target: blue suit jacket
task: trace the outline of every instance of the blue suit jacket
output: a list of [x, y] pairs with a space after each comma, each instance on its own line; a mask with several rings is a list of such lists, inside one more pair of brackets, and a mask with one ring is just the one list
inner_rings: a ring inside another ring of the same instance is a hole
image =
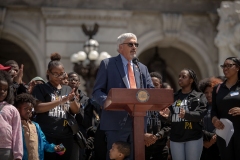
[[[118, 55], [118, 56], [103, 60], [100, 65], [95, 83], [93, 91], [93, 97], [95, 101], [101, 105], [99, 106], [104, 106], [104, 103], [107, 97], [108, 93], [111, 88], [127, 88], [128, 85], [127, 78], [125, 75], [122, 60], [120, 55]], [[100, 125], [100, 129], [103, 130], [119, 130], [123, 124], [123, 119], [128, 116], [126, 115], [129, 114], [125, 111], [112, 111], [102, 110]], [[141, 63], [139, 63], [139, 66], [141, 71], [143, 75], [143, 88], [154, 88], [147, 67]], [[137, 88], [140, 88], [140, 73], [136, 65], [133, 65], [133, 69], [134, 71]]]

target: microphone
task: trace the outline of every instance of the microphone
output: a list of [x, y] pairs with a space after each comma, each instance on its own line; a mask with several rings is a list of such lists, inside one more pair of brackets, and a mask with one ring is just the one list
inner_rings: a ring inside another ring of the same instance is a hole
[[137, 57], [134, 57], [132, 60], [132, 61], [136, 66], [137, 64], [138, 69], [140, 73], [140, 88], [143, 88], [143, 83], [142, 74], [141, 70], [139, 66], [139, 61]]
[[134, 57], [132, 60], [132, 62], [138, 66], [139, 61], [137, 57]]

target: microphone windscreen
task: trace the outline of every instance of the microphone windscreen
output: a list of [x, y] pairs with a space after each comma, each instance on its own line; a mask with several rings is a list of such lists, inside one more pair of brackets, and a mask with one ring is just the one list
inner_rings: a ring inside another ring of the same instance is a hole
[[133, 63], [137, 65], [137, 64], [139, 61], [137, 57], [134, 57], [132, 60]]

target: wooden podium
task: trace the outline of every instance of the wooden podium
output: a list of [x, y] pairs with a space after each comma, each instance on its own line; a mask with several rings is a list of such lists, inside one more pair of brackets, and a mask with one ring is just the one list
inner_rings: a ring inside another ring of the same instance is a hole
[[124, 110], [129, 112], [129, 114], [133, 116], [134, 121], [133, 125], [134, 129], [134, 150], [135, 160], [144, 160], [145, 158], [145, 154], [144, 131], [144, 116], [146, 116], [146, 111], [151, 110], [155, 111], [159, 111], [164, 109], [170, 106], [173, 102], [173, 90], [171, 89], [134, 89], [118, 88], [114, 88], [109, 91], [108, 96], [103, 107], [107, 110], [120, 111]]

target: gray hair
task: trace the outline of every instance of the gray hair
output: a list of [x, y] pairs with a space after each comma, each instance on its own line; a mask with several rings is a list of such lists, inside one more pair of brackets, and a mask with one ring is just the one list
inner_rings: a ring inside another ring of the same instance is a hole
[[123, 43], [126, 39], [131, 38], [133, 38], [137, 40], [137, 38], [135, 34], [131, 33], [124, 33], [120, 35], [117, 39], [117, 52], [119, 49], [119, 45]]

